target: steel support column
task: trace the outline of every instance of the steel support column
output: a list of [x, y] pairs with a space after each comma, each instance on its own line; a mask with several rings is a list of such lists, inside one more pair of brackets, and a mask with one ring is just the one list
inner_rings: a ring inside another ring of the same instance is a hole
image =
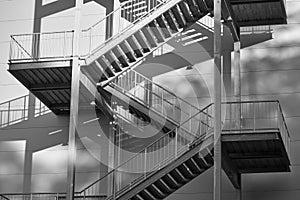
[[81, 31], [81, 10], [84, 0], [76, 0], [75, 17], [74, 37], [73, 42], [73, 51], [72, 70], [71, 93], [70, 117], [69, 126], [68, 154], [68, 158], [67, 181], [67, 189], [66, 200], [74, 200], [75, 178], [76, 152], [76, 135], [78, 123], [78, 118], [79, 96], [80, 73], [79, 54], [79, 43]]
[[[233, 79], [234, 87], [234, 100], [238, 102], [242, 101], [241, 100], [241, 81], [240, 62], [240, 41], [234, 43], [234, 56], [233, 67], [234, 75]], [[236, 128], [240, 129], [241, 127], [241, 104], [237, 104], [237, 107], [235, 111], [236, 115]]]
[[[234, 79], [233, 77], [234, 85], [234, 95], [235, 101], [240, 102], [241, 102], [241, 81], [240, 62], [240, 41], [238, 41], [234, 43], [234, 59], [233, 63]], [[237, 104], [236, 115], [236, 125], [239, 130], [241, 127], [241, 104]], [[241, 187], [236, 189], [236, 200], [241, 200], [242, 198], [242, 183], [240, 183]], [[240, 182], [242, 181], [241, 179]]]
[[222, 160], [221, 156], [222, 152], [221, 147], [221, 95], [221, 54], [222, 50], [221, 43], [221, 0], [214, 0], [214, 184], [213, 193], [214, 191], [213, 198], [215, 200], [221, 200], [221, 166]]

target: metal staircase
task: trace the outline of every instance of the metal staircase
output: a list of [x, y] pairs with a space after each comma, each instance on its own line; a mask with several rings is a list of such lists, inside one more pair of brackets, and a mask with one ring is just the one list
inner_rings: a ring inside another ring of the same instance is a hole
[[[205, 171], [213, 165], [213, 156], [211, 152], [213, 142], [212, 137], [212, 126], [213, 120], [211, 116], [213, 109], [211, 104], [204, 109], [199, 111], [169, 132], [175, 132], [174, 137], [170, 137], [166, 134], [162, 136], [135, 155], [108, 173], [103, 177], [81, 191], [77, 193], [77, 197], [85, 197], [100, 196], [107, 193], [106, 199], [160, 199], [164, 198], [197, 176]], [[124, 132], [122, 124], [117, 121], [117, 125], [116, 132]], [[192, 129], [188, 130], [183, 126], [193, 123]], [[108, 187], [109, 183], [113, 183], [111, 188]]]
[[[132, 138], [128, 133], [128, 124], [144, 125], [150, 123], [161, 130], [157, 136], [143, 145], [133, 157], [120, 160], [111, 167], [114, 168], [104, 176], [76, 194], [76, 198], [85, 199], [151, 199], [163, 199], [214, 165], [212, 152], [213, 144], [213, 106], [210, 105], [201, 110], [175, 95], [170, 91], [156, 84], [151, 80], [135, 71], [133, 69], [155, 51], [212, 11], [213, 7], [213, 0], [124, 0], [118, 8], [90, 28], [82, 32], [81, 45], [82, 49], [81, 58], [85, 62], [81, 67], [83, 74], [87, 77], [85, 87], [93, 94], [97, 93], [96, 101], [103, 111], [115, 120], [112, 124], [117, 143], [129, 143]], [[50, 58], [61, 59], [72, 58], [72, 48], [65, 48], [72, 41], [73, 32], [58, 33], [63, 35], [63, 44], [59, 51], [55, 48], [54, 55], [41, 52], [43, 38], [38, 34], [32, 38], [28, 44], [30, 51], [23, 43], [13, 42], [18, 51], [14, 52], [11, 47], [11, 62], [16, 58], [20, 57], [22, 61], [41, 61]], [[276, 145], [284, 139], [283, 143], [287, 148], [289, 145], [289, 136], [283, 116], [278, 115], [276, 129], [272, 130], [272, 134], [279, 135]], [[234, 130], [229, 126], [229, 130], [223, 130], [227, 135], [227, 145], [229, 149], [238, 142], [229, 138], [238, 134], [245, 134], [240, 126], [238, 130]], [[258, 133], [256, 129], [258, 116], [254, 113], [260, 109], [260, 105], [252, 108], [254, 115], [249, 117], [253, 122], [255, 128], [246, 131]], [[270, 162], [261, 164], [259, 160], [246, 173], [253, 173], [254, 167], [260, 164], [264, 167], [271, 166]], [[278, 170], [288, 170], [288, 159], [279, 160], [284, 166]], [[238, 173], [242, 173], [243, 168], [247, 167], [245, 163], [235, 161], [239, 169]], [[63, 90], [67, 93], [65, 105], [69, 106], [69, 84]], [[99, 37], [98, 30], [106, 29], [106, 35], [104, 39]], [[26, 120], [28, 115], [24, 112], [17, 120]], [[62, 75], [65, 70], [60, 65], [56, 73]], [[56, 199], [64, 199], [66, 194], [56, 194]], [[45, 69], [39, 69], [38, 75], [48, 74]], [[62, 77], [64, 83], [69, 83], [71, 78]], [[237, 153], [244, 152], [244, 149], [237, 149]], [[30, 52], [41, 51], [31, 56]], [[234, 117], [230, 116], [230, 123], [225, 124], [231, 124]], [[64, 67], [70, 70], [68, 62]], [[232, 114], [231, 102], [229, 114]], [[262, 143], [258, 140], [256, 147]], [[42, 34], [46, 38], [49, 34]], [[288, 152], [288, 148], [281, 151]], [[118, 155], [118, 160], [123, 155]], [[265, 133], [264, 128], [260, 132]], [[37, 49], [32, 49], [36, 45]], [[242, 143], [246, 141], [237, 141]]]
[[[171, 137], [175, 136], [174, 128], [180, 125], [188, 131], [192, 130], [195, 123], [192, 119], [187, 123], [182, 124], [180, 123], [190, 118], [201, 110], [200, 109], [174, 94], [170, 91], [155, 83], [141, 74], [133, 70], [129, 70], [124, 72], [121, 76], [113, 80], [103, 89], [100, 85], [98, 86], [99, 96], [102, 100], [97, 103], [102, 102], [100, 106], [103, 109], [109, 110], [110, 115], [113, 115], [124, 124], [128, 126], [135, 124], [143, 134], [147, 134], [147, 130], [143, 130], [146, 125], [150, 125], [157, 130], [158, 134], [154, 139], [163, 134], [166, 133]], [[130, 134], [122, 133], [123, 143], [128, 144], [128, 146], [132, 145], [134, 139]], [[94, 93], [93, 84], [86, 84], [84, 80], [85, 87], [90, 88], [91, 93]], [[148, 143], [152, 141], [153, 143], [153, 137]], [[146, 143], [141, 147], [145, 147]]]
[[[157, 0], [149, 10], [146, 15], [142, 15], [127, 26], [122, 28], [115, 34], [105, 40], [102, 45], [101, 45], [91, 52], [85, 59], [86, 65], [87, 65], [86, 70], [90, 72], [89, 74], [97, 74], [91, 78], [93, 78], [95, 82], [102, 81], [102, 86], [106, 86], [111, 81], [122, 74], [125, 71], [138, 65], [146, 56], [150, 54], [159, 47], [167, 42], [186, 28], [208, 14], [213, 8], [213, 0], [163, 0], [159, 1]], [[113, 15], [123, 10], [126, 3], [118, 9], [101, 21], [110, 21]], [[91, 26], [90, 33], [94, 29]], [[100, 77], [96, 76], [100, 73]]]

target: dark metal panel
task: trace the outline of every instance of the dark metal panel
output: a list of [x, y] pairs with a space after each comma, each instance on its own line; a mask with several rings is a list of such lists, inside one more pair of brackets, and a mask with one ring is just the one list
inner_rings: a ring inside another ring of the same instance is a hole
[[30, 82], [30, 85], [37, 84], [36, 80], [31, 77], [32, 76], [28, 74], [27, 71], [28, 70], [21, 70], [20, 72], [21, 76], [25, 76], [23, 77]]
[[54, 83], [55, 82], [51, 76], [52, 75], [49, 75], [47, 71], [49, 70], [43, 69], [37, 69], [37, 71], [40, 71], [47, 80], [48, 83]]
[[60, 78], [58, 77], [54, 71], [56, 71], [58, 70], [53, 68], [51, 69], [52, 68], [48, 69], [46, 73], [50, 74], [50, 75], [55, 82], [62, 82]]
[[70, 82], [70, 78], [69, 80], [62, 72], [62, 69], [64, 68], [55, 68], [57, 69], [53, 70], [53, 73], [55, 73], [57, 77], [58, 77], [61, 82]]

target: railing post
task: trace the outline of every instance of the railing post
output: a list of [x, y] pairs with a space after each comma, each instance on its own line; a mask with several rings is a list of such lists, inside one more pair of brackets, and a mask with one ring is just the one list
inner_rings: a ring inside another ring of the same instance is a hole
[[147, 168], [147, 148], [145, 148], [144, 157], [144, 178], [146, 178]]
[[64, 31], [63, 44], [63, 56], [65, 59], [66, 55], [66, 31]]
[[177, 158], [177, 155], [178, 151], [177, 153], [178, 149], [178, 127], [176, 127], [175, 130], [175, 158]]
[[10, 125], [10, 100], [8, 103], [8, 108], [7, 121], [7, 125]]
[[90, 31], [89, 36], [89, 56], [91, 54], [92, 48], [92, 32], [93, 28], [91, 26], [89, 33]]
[[192, 110], [192, 106], [190, 104], [189, 108], [190, 106], [189, 113], [189, 119], [188, 117], [189, 121], [189, 130], [191, 133], [192, 125], [192, 118], [191, 120], [192, 112], [191, 114]]
[[13, 51], [13, 42], [12, 37], [14, 36], [10, 36], [10, 43], [9, 56], [9, 60], [12, 60], [13, 55], [12, 57]]
[[253, 129], [255, 132], [256, 128], [256, 118], [255, 120], [256, 116], [255, 107], [255, 103], [253, 103]]
[[24, 99], [23, 106], [22, 119], [24, 119], [25, 121], [26, 117], [26, 100], [27, 96], [24, 96], [24, 97], [23, 101]]
[[163, 115], [164, 111], [163, 113], [164, 109], [163, 111], [164, 107], [163, 105], [164, 101], [164, 94], [163, 96], [164, 92], [162, 89], [161, 102], [162, 100], [161, 105], [161, 112]]

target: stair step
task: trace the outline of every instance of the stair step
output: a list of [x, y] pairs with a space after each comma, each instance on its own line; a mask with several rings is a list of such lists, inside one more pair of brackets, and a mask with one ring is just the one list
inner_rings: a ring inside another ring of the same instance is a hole
[[205, 0], [194, 0], [195, 2], [198, 6], [198, 8], [203, 15], [205, 15], [208, 11], [209, 13], [209, 9], [204, 1]]
[[165, 194], [157, 187], [153, 184], [151, 184], [151, 185], [147, 187], [147, 189], [155, 198], [156, 199], [161, 199], [167, 196], [165, 195], [167, 194]]
[[128, 67], [129, 65], [127, 62], [126, 57], [125, 59], [125, 55], [122, 54], [122, 51], [119, 46], [116, 46], [116, 47], [112, 49], [112, 51], [115, 55], [121, 64], [123, 68]]
[[144, 198], [143, 198], [138, 194], [136, 195], [135, 196], [130, 199], [132, 200], [144, 200]]
[[[94, 80], [96, 82], [100, 81], [101, 82], [107, 80], [108, 80], [108, 76], [97, 61], [94, 62], [90, 64], [92, 65], [86, 67], [89, 69], [87, 69], [88, 73], [92, 78], [92, 80]], [[100, 74], [100, 79], [99, 77]]]
[[176, 168], [172, 170], [169, 174], [178, 182], [182, 184], [186, 184], [184, 183], [188, 182], [188, 178], [184, 177], [180, 171]]
[[125, 40], [124, 42], [123, 42], [119, 45], [121, 49], [124, 53], [128, 59], [130, 63], [133, 62], [137, 61], [136, 60], [133, 52], [131, 52], [129, 45]]
[[154, 48], [158, 46], [153, 35], [150, 32], [148, 28], [149, 27], [143, 27], [141, 30], [142, 32], [146, 38], [152, 49], [153, 48]]
[[103, 56], [100, 57], [96, 60], [100, 65], [103, 70], [104, 68], [104, 70], [106, 73], [108, 77], [114, 77], [115, 73], [114, 75], [113, 69], [107, 64], [107, 62]]
[[187, 180], [190, 179], [194, 178], [195, 174], [194, 176], [189, 170], [186, 165], [183, 164], [185, 163], [182, 164], [176, 168], [178, 169], [178, 170]]
[[169, 30], [169, 29], [166, 24], [164, 20], [163, 16], [159, 16], [156, 20], [162, 32], [163, 33], [165, 38], [168, 38], [172, 36]]
[[142, 198], [148, 200], [155, 200], [156, 198], [146, 189], [145, 189], [140, 192], [139, 193]]
[[131, 36], [128, 38], [127, 37], [127, 41], [130, 46], [133, 50], [137, 58], [142, 57], [143, 57], [143, 51], [142, 53], [141, 48], [137, 42], [133, 35]]
[[206, 170], [204, 169], [199, 167], [198, 165], [193, 158], [190, 158], [187, 162], [187, 164], [190, 168], [193, 172], [194, 170], [194, 173], [201, 173]]
[[208, 169], [209, 167], [208, 163], [202, 158], [204, 157], [200, 157], [199, 154], [197, 154], [193, 157], [194, 159], [194, 160], [201, 169]]
[[153, 21], [148, 24], [150, 28], [150, 29], [156, 38], [158, 43], [163, 43], [164, 41], [164, 39], [157, 26], [155, 22], [156, 21]]
[[166, 194], [169, 194], [173, 192], [174, 191], [176, 190], [174, 189], [172, 189], [167, 183], [166, 184], [162, 178], [160, 179], [154, 183], [159, 189], [160, 187], [160, 190]]
[[171, 11], [179, 26], [179, 28], [184, 28], [187, 23], [185, 19], [182, 15], [177, 5], [176, 5], [172, 7], [171, 10]]
[[195, 19], [199, 19], [203, 16], [202, 15], [199, 9], [198, 8], [197, 4], [193, 1], [195, 0], [185, 0], [185, 1], [187, 4], [189, 8], [189, 9], [193, 15]]
[[204, 0], [204, 1], [206, 5], [210, 12], [211, 11], [214, 9], [214, 4], [213, 0]]
[[175, 189], [176, 189], [182, 186], [183, 184], [180, 182], [179, 182], [173, 178], [170, 174], [166, 174], [163, 178], [162, 176], [162, 179], [170, 188]]
[[182, 1], [178, 3], [178, 5], [183, 15], [187, 22], [194, 22], [194, 18], [193, 18], [191, 13], [190, 12], [190, 11], [186, 2]]
[[134, 35], [135, 35], [135, 37], [139, 43], [142, 48], [144, 53], [150, 52], [150, 46], [147, 42], [146, 38], [145, 37], [141, 31], [137, 31]]
[[105, 54], [104, 55], [105, 57], [109, 62], [115, 71], [118, 72], [122, 71], [120, 64], [119, 65], [117, 57], [113, 56], [115, 55], [110, 51]]
[[173, 20], [177, 20], [175, 19], [174, 18], [170, 12], [171, 11], [168, 11], [163, 14], [167, 22], [167, 23], [169, 26], [171, 30], [171, 31], [173, 34], [178, 32], [179, 31], [177, 27], [176, 22]]

